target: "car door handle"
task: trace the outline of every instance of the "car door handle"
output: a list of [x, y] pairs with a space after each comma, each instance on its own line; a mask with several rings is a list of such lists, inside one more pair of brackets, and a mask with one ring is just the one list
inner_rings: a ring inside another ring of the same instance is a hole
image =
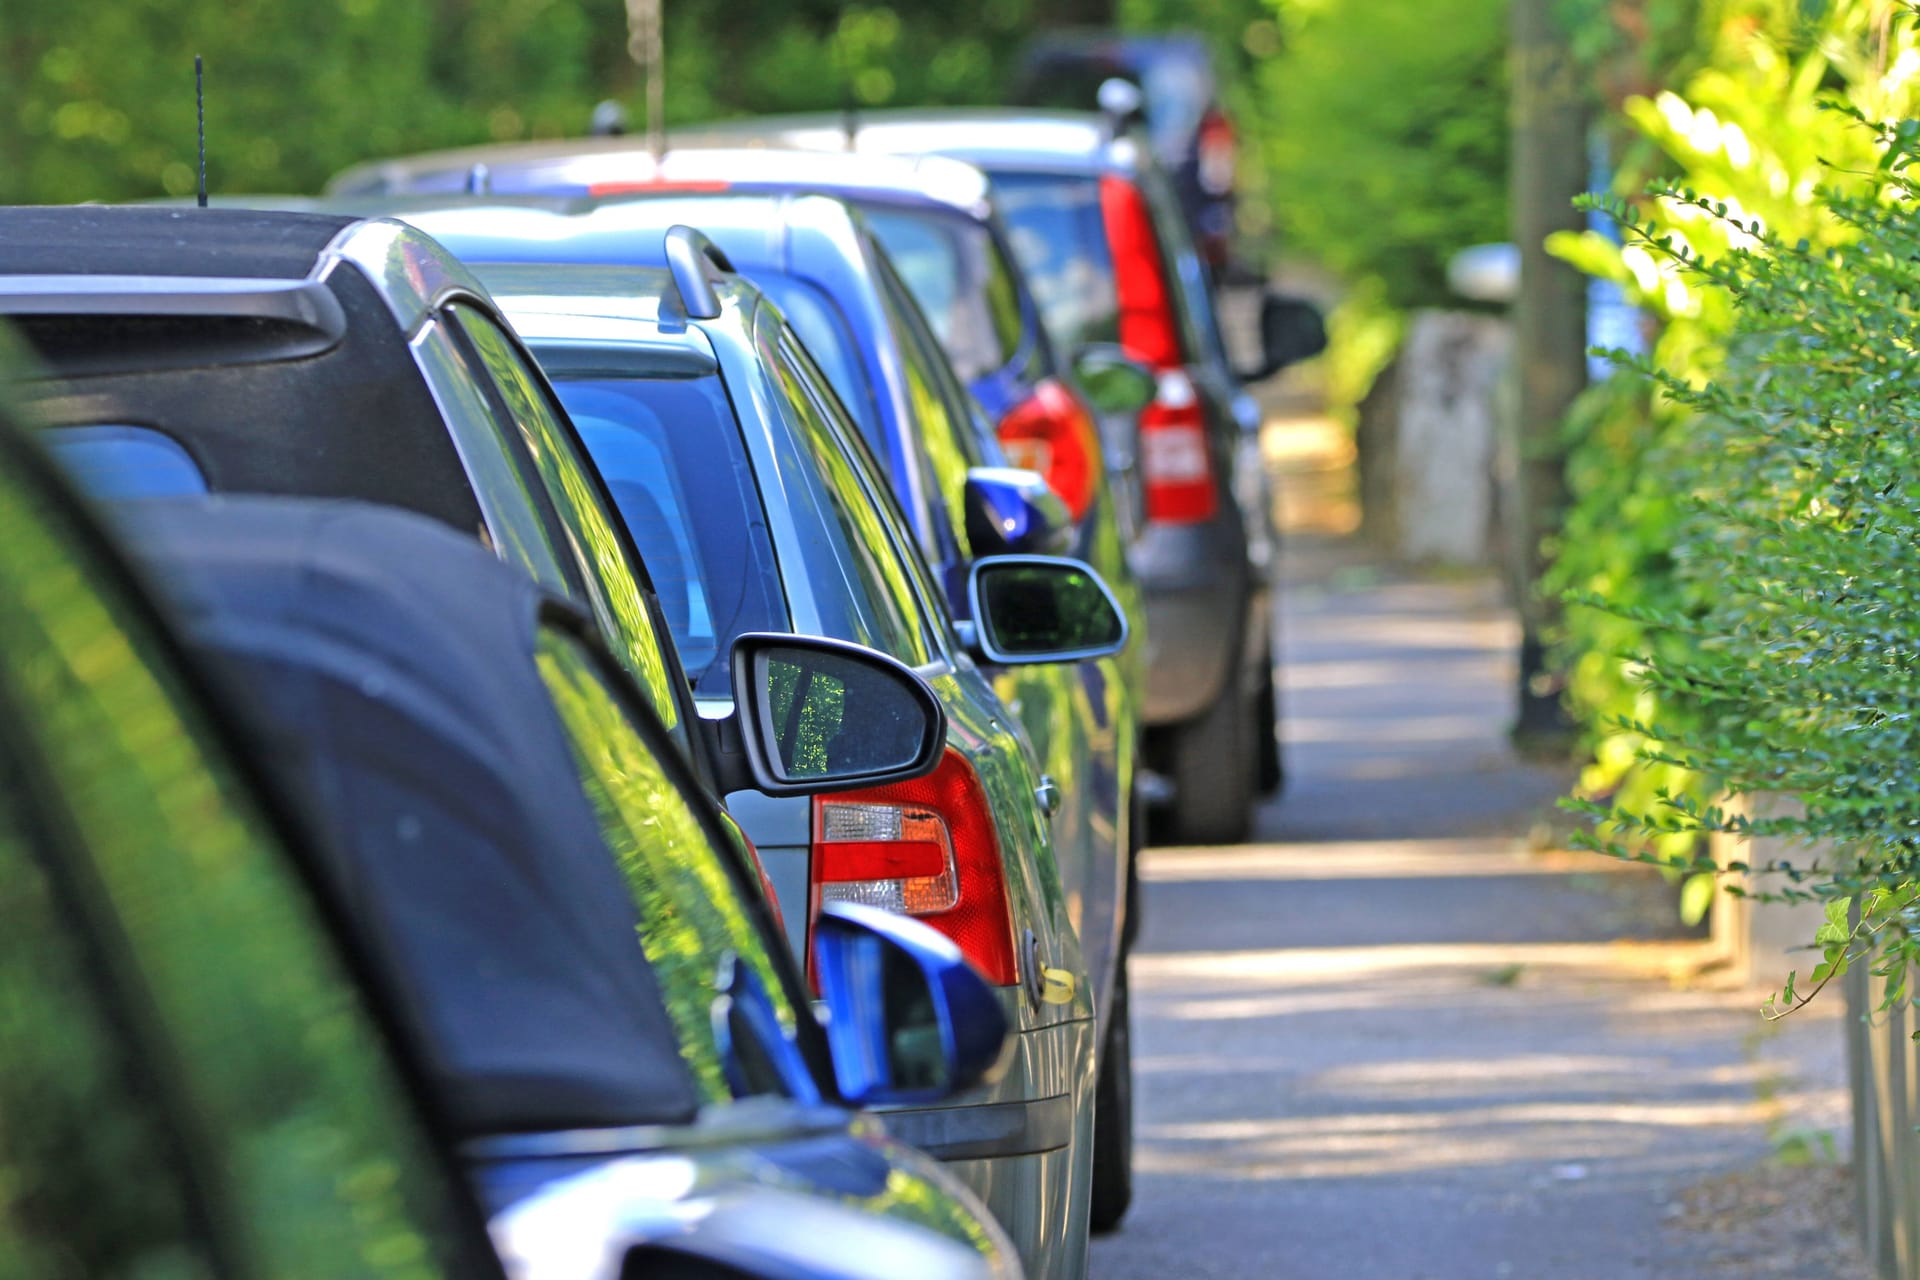
[[1043, 815], [1050, 819], [1060, 806], [1062, 796], [1060, 788], [1050, 775], [1042, 775], [1039, 784], [1035, 789], [1035, 798]]

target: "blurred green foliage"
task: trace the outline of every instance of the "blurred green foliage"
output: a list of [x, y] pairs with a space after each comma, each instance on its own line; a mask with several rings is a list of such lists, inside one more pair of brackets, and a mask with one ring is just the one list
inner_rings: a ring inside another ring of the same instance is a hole
[[[8, 0], [0, 9], [0, 202], [110, 199], [189, 194], [195, 179], [193, 55], [205, 56], [210, 183], [215, 191], [310, 192], [339, 167], [374, 156], [463, 143], [580, 134], [595, 103], [610, 96], [627, 104], [636, 129], [645, 122], [640, 75], [628, 56], [624, 0], [185, 0], [76, 4], [68, 0]], [[692, 121], [745, 112], [995, 100], [1010, 54], [1034, 27], [1060, 16], [1061, 0], [992, 0], [964, 7], [917, 0], [847, 4], [802, 0], [777, 6], [740, 0], [690, 4], [666, 0], [668, 121]]]
[[1285, 8], [1277, 55], [1258, 64], [1254, 78], [1271, 119], [1265, 156], [1271, 167], [1276, 218], [1287, 249], [1325, 263], [1352, 284], [1376, 284], [1384, 304], [1395, 309], [1458, 304], [1444, 282], [1446, 261], [1459, 248], [1506, 238], [1508, 127], [1505, 0], [1298, 0]]

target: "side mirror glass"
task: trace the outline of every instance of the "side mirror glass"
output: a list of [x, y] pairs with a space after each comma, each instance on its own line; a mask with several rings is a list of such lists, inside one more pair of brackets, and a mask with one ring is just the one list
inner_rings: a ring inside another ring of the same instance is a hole
[[828, 1013], [826, 1029], [841, 1096], [856, 1106], [935, 1102], [995, 1077], [1004, 1070], [1008, 1022], [995, 991], [949, 939], [915, 920], [851, 902], [824, 905], [814, 927], [815, 972]]
[[970, 571], [971, 641], [978, 656], [1000, 666], [1075, 661], [1112, 655], [1124, 649], [1130, 631], [1126, 617], [1109, 588], [1094, 570], [1080, 561], [1041, 556], [998, 556], [977, 560]]
[[937, 766], [945, 741], [946, 714], [933, 690], [905, 664], [862, 646], [824, 638], [752, 632], [736, 639], [731, 656], [735, 714], [720, 726], [737, 728], [737, 747], [729, 753], [728, 733], [721, 733], [721, 769], [743, 754], [752, 780], [722, 777], [729, 791], [750, 786], [769, 795], [792, 795], [876, 785], [923, 776]]
[[965, 530], [975, 556], [1017, 553], [1045, 553], [1061, 551], [1072, 538], [1073, 526], [1066, 504], [1038, 473], [1015, 468], [979, 467], [969, 469], [965, 487]]
[[1118, 344], [1096, 343], [1081, 348], [1072, 359], [1074, 375], [1090, 402], [1100, 413], [1119, 416], [1137, 414], [1151, 404], [1157, 392], [1158, 378], [1146, 365], [1129, 357]]
[[1260, 314], [1260, 330], [1262, 345], [1262, 364], [1259, 369], [1241, 372], [1242, 381], [1257, 381], [1270, 376], [1282, 369], [1318, 354], [1325, 349], [1327, 342], [1324, 320], [1318, 308], [1307, 300], [1269, 292], [1262, 299]]

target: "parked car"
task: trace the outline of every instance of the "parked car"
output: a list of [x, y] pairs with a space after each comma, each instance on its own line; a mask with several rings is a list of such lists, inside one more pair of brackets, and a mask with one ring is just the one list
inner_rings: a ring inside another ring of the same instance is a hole
[[712, 727], [703, 725], [651, 581], [602, 481], [544, 378], [470, 272], [420, 232], [393, 221], [311, 213], [148, 207], [0, 209], [0, 317], [13, 316], [44, 362], [43, 375], [23, 383], [55, 453], [94, 493], [113, 499], [212, 492], [358, 499], [415, 511], [477, 538], [548, 588], [586, 607], [712, 795], [720, 795]]
[[[665, 733], [585, 615], [461, 536], [412, 513], [353, 503], [241, 498], [134, 504], [121, 515], [131, 543], [174, 603], [190, 647], [247, 711], [257, 755], [310, 818], [322, 877], [393, 1003], [492, 1216], [592, 1185], [630, 1239], [673, 1237], [683, 1221], [786, 1217], [793, 1230], [757, 1233], [753, 1245], [766, 1259], [860, 1276], [1019, 1274], [1011, 1247], [983, 1206], [931, 1161], [839, 1104], [938, 1100], [972, 1085], [999, 1062], [1008, 1024], [993, 992], [943, 936], [899, 917], [835, 908], [816, 933], [815, 968], [831, 1021], [822, 1032], [755, 877]], [[944, 746], [944, 715], [932, 690], [901, 664], [858, 646], [787, 635], [744, 635], [730, 647], [742, 768], [795, 795], [920, 779], [935, 768]], [[859, 1208], [877, 1224], [838, 1214], [835, 1236], [818, 1235], [809, 1208]]]
[[1146, 599], [1146, 763], [1170, 783], [1165, 838], [1201, 844], [1245, 838], [1257, 798], [1283, 785], [1271, 593], [1278, 560], [1271, 495], [1258, 446], [1259, 408], [1243, 386], [1320, 349], [1325, 342], [1317, 312], [1303, 302], [1269, 293], [1261, 304], [1262, 361], [1255, 368], [1235, 369], [1227, 354], [1208, 277], [1160, 169], [1128, 120], [1075, 113], [945, 109], [862, 113], [854, 121], [825, 115], [763, 118], [701, 129], [700, 140], [904, 155], [936, 154], [965, 160], [987, 174], [1017, 257], [1059, 350], [1104, 353], [1113, 348], [1154, 372], [1152, 400], [1105, 436], [1136, 439], [1145, 525], [1127, 551]]
[[[1158, 161], [1170, 178], [1197, 250], [1217, 279], [1226, 271], [1233, 251], [1238, 133], [1227, 113], [1210, 51], [1203, 37], [1190, 32], [1125, 33], [1103, 30], [1063, 30], [1044, 33], [1029, 43], [1018, 58], [1006, 101], [1017, 106], [1087, 111], [1110, 108], [1143, 115], [1146, 135]], [[1116, 80], [1134, 92], [1114, 98]]]
[[[1065, 550], [1075, 538], [1063, 506], [1030, 474], [1003, 471], [992, 435], [975, 431], [968, 397], [863, 215], [841, 200], [818, 196], [726, 194], [669, 196], [558, 209], [465, 207], [402, 212], [487, 278], [497, 263], [540, 262], [667, 267], [678, 240], [666, 234], [677, 224], [698, 223], [736, 269], [779, 305], [887, 473], [906, 519], [956, 618], [972, 620], [968, 586], [972, 564], [983, 555]], [[1125, 1209], [1130, 1161], [1131, 1093], [1123, 941], [1134, 830], [1133, 780], [1138, 714], [1117, 658], [1098, 658], [1071, 664], [988, 667], [998, 695], [1026, 729], [1055, 798], [1051, 826], [1055, 858], [1100, 1013], [1102, 1104], [1096, 1118], [1096, 1179], [1116, 1187], [1112, 1197], [1095, 1196], [1093, 1222], [1111, 1226]], [[650, 565], [676, 563], [679, 552], [637, 533]], [[516, 298], [515, 285], [503, 282], [504, 298]]]
[[[0, 792], [0, 998], [8, 1011], [0, 1026], [0, 1257], [16, 1275], [83, 1276], [190, 1272], [256, 1279], [302, 1273], [369, 1277], [502, 1276], [484, 1217], [453, 1159], [453, 1140], [403, 1026], [322, 880], [308, 831], [265, 776], [228, 699], [185, 654], [162, 612], [71, 486], [0, 412], [0, 756], [11, 784]], [[900, 1274], [793, 1265], [717, 1212], [649, 1242], [608, 1212], [605, 1190], [583, 1179], [555, 1178], [543, 1195], [493, 1216], [493, 1236], [511, 1247], [515, 1280], [595, 1280], [666, 1275], [724, 1280]], [[836, 1234], [871, 1217], [833, 1205], [807, 1219], [808, 1230]]]
[[[759, 141], [747, 126], [709, 131], [717, 149], [682, 146], [683, 137], [659, 160], [627, 139], [592, 139], [486, 146], [373, 162], [340, 173], [329, 184], [329, 192], [387, 211], [396, 197], [467, 192], [504, 197], [595, 197], [703, 193], [832, 195], [858, 207], [914, 297], [956, 372], [979, 403], [1011, 460], [1045, 474], [1075, 521], [1074, 553], [1095, 566], [1114, 587], [1136, 628], [1143, 622], [1127, 556], [1141, 519], [1132, 423], [1106, 438], [1094, 402], [1124, 415], [1137, 411], [1151, 395], [1151, 381], [1110, 342], [1075, 351], [1071, 362], [1056, 354], [991, 204], [985, 177], [970, 165], [936, 157], [861, 156], [842, 152], [843, 131], [823, 127], [812, 154], [754, 145], [750, 156], [739, 149]], [[1137, 659], [1128, 661], [1128, 684], [1138, 697], [1143, 678]]]
[[724, 652], [738, 632], [801, 631], [870, 645], [918, 670], [939, 693], [949, 721], [944, 763], [927, 782], [836, 793], [811, 802], [734, 795], [734, 810], [756, 845], [800, 952], [811, 917], [828, 902], [858, 901], [914, 915], [950, 936], [998, 989], [1018, 1043], [1007, 1077], [952, 1104], [887, 1110], [889, 1131], [943, 1158], [989, 1202], [1033, 1275], [1078, 1276], [1085, 1268], [1096, 1021], [1092, 993], [1055, 864], [1043, 786], [1028, 743], [976, 663], [1045, 663], [1115, 653], [1125, 644], [1125, 620], [1096, 576], [1076, 562], [1032, 557], [982, 557], [969, 570], [974, 622], [965, 638], [953, 622], [875, 461], [818, 368], [774, 307], [683, 228], [669, 270], [577, 265], [480, 264], [478, 268], [552, 378], [629, 523], [670, 588], [668, 613], [681, 624], [704, 713], [726, 714], [731, 688], [699, 655]]

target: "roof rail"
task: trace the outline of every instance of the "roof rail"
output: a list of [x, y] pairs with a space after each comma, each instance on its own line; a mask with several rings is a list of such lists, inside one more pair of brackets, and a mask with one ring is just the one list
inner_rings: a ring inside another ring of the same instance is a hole
[[682, 307], [691, 319], [715, 319], [721, 314], [721, 305], [714, 287], [715, 276], [708, 268], [714, 268], [723, 273], [732, 273], [734, 268], [724, 252], [699, 230], [677, 223], [666, 231], [664, 245], [666, 258]]

